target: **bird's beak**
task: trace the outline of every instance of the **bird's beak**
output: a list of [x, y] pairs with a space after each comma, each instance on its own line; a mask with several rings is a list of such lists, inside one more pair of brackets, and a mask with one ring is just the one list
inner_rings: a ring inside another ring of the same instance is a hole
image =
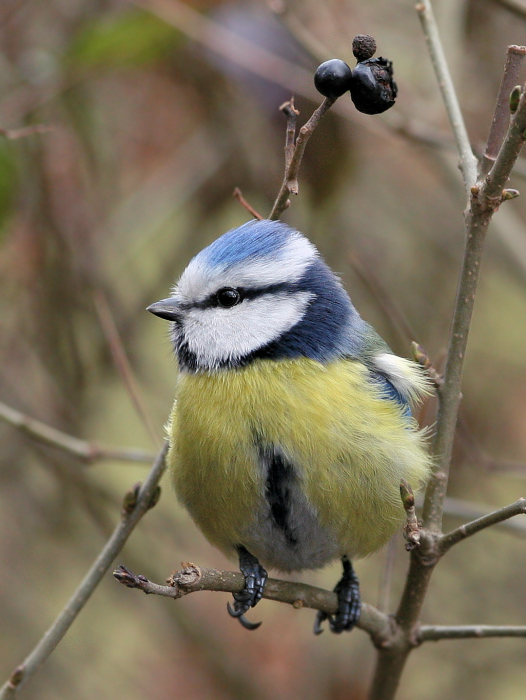
[[179, 304], [175, 298], [167, 298], [154, 303], [148, 306], [146, 310], [159, 317], [171, 321], [178, 321], [180, 318], [180, 311]]

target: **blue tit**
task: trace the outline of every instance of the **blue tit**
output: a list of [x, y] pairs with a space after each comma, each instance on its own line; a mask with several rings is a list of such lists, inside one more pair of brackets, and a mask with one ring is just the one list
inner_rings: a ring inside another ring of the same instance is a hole
[[318, 612], [315, 631], [321, 631], [321, 622], [328, 617], [331, 630], [337, 633], [354, 627], [361, 611], [359, 585], [350, 560], [375, 552], [391, 538], [405, 516], [399, 492], [401, 478], [417, 489], [426, 479], [431, 468], [424, 437], [411, 415], [410, 404], [428, 392], [428, 384], [417, 363], [395, 356], [375, 330], [361, 318], [338, 279], [305, 236], [280, 221], [254, 220], [224, 234], [192, 259], [168, 298], [153, 304], [147, 310], [171, 322], [171, 334], [178, 365], [176, 399], [169, 424], [170, 446], [168, 458], [177, 496], [209, 541], [229, 557], [237, 557], [247, 584], [228, 611], [250, 629], [254, 627], [243, 615], [260, 600], [269, 567], [288, 572], [321, 567], [339, 557], [343, 560], [344, 573], [335, 590], [338, 594], [338, 612], [331, 617]]

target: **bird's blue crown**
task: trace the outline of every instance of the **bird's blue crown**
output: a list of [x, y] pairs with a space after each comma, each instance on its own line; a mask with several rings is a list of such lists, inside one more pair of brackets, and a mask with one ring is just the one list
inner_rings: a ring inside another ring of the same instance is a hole
[[283, 252], [292, 237], [298, 237], [302, 235], [280, 221], [261, 220], [252, 220], [237, 228], [230, 230], [212, 243], [198, 254], [194, 259], [200, 259], [210, 267], [224, 269], [244, 263], [268, 258], [279, 257]]

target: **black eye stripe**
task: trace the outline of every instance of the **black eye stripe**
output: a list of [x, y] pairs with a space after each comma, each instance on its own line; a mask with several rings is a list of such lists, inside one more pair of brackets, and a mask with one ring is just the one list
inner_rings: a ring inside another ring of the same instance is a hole
[[245, 300], [251, 300], [265, 295], [283, 292], [294, 292], [299, 290], [297, 284], [285, 282], [256, 288], [230, 287], [224, 287], [212, 294], [203, 301], [194, 303], [187, 307], [204, 309], [209, 308], [221, 308], [221, 304], [218, 303], [217, 295], [222, 291], [229, 289], [236, 291], [240, 294], [240, 300], [236, 303], [240, 303]]

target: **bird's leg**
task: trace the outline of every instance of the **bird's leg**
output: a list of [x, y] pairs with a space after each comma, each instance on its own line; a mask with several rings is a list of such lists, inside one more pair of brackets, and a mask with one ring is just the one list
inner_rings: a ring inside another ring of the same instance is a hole
[[258, 603], [262, 596], [267, 577], [267, 573], [256, 558], [242, 546], [238, 546], [240, 572], [245, 576], [245, 585], [243, 590], [238, 593], [233, 593], [234, 601], [234, 606], [227, 605], [227, 609], [230, 615], [239, 619], [240, 623], [247, 629], [252, 630], [257, 629], [261, 623], [251, 623], [243, 616], [247, 611]]
[[317, 614], [314, 629], [314, 634], [320, 634], [323, 630], [320, 625], [327, 619], [329, 620], [329, 626], [331, 631], [338, 634], [344, 631], [350, 631], [354, 628], [360, 617], [361, 607], [361, 599], [358, 579], [355, 573], [350, 560], [345, 556], [342, 557], [343, 571], [343, 575], [334, 590], [338, 597], [338, 608], [335, 616], [319, 611]]

